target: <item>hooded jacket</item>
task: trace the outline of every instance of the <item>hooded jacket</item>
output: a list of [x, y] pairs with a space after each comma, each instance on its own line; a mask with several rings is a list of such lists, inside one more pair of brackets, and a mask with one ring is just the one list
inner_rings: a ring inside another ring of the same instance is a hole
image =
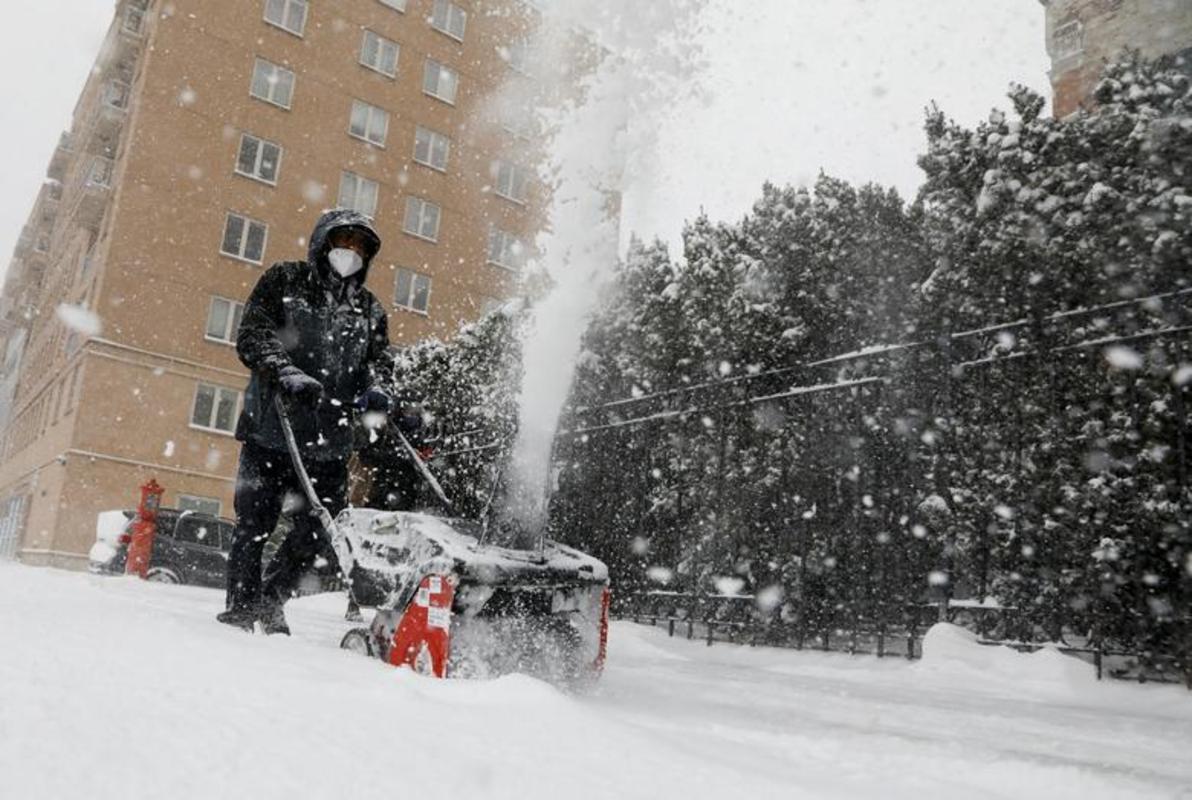
[[[352, 450], [352, 409], [355, 399], [371, 386], [389, 384], [393, 367], [386, 352], [389, 342], [385, 309], [365, 285], [371, 263], [382, 243], [368, 218], [355, 211], [340, 209], [324, 213], [311, 234], [306, 262], [275, 263], [260, 279], [245, 306], [236, 344], [239, 358], [252, 371], [235, 438], [272, 450], [286, 451], [286, 444], [273, 403], [278, 389], [277, 373], [291, 365], [323, 383], [324, 393], [316, 405], [291, 404], [289, 416], [304, 459], [344, 460]], [[339, 228], [357, 228], [373, 241], [362, 270], [344, 280], [331, 269], [328, 259], [330, 233]]]

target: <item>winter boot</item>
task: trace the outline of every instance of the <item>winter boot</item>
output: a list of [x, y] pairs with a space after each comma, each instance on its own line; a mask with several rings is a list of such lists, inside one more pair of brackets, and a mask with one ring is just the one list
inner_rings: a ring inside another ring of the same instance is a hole
[[216, 616], [218, 622], [238, 628], [252, 633], [257, 615], [251, 609], [237, 608], [232, 608], [220, 613]]
[[263, 631], [267, 635], [284, 635], [289, 636], [290, 632], [284, 612], [284, 604], [280, 599], [262, 601], [259, 617]]
[[348, 604], [344, 619], [349, 622], [363, 622], [363, 617], [359, 606], [353, 597], [349, 594]]

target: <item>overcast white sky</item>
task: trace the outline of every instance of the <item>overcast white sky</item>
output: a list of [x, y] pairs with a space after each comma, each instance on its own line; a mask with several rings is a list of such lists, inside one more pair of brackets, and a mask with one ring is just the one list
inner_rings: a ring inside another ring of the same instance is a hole
[[[704, 208], [714, 217], [733, 219], [747, 211], [766, 179], [782, 183], [811, 181], [820, 169], [854, 181], [873, 180], [898, 187], [909, 198], [921, 182], [914, 158], [923, 147], [922, 109], [933, 99], [959, 119], [970, 124], [1001, 104], [1009, 81], [1019, 81], [1047, 93], [1042, 6], [1034, 0], [712, 0], [704, 36], [708, 60], [708, 103], [682, 108], [663, 133], [652, 187], [627, 198], [627, 214], [641, 233], [675, 241], [682, 222]], [[69, 125], [70, 113], [111, 18], [114, 0], [11, 0], [0, 35], [0, 168], [4, 189], [0, 202], [0, 270], [4, 269], [39, 186], [59, 132]]]
[[115, 0], [7, 0], [4, 5], [5, 24], [0, 26], [0, 144], [0, 175], [4, 192], [0, 197], [0, 274], [7, 270], [10, 256], [35, 199], [60, 132], [69, 127], [74, 104], [90, 70], [114, 12]]
[[915, 159], [924, 148], [923, 111], [934, 99], [948, 114], [969, 125], [985, 117], [994, 106], [1008, 107], [1006, 96], [1010, 82], [1024, 83], [1050, 99], [1043, 7], [1037, 0], [713, 0], [705, 21], [704, 49], [710, 65], [706, 89], [712, 93], [711, 102], [680, 108], [672, 123], [662, 126], [656, 174], [649, 190], [626, 198], [626, 217], [632, 225], [675, 244], [681, 224], [704, 207], [713, 219], [737, 219], [760, 197], [762, 182], [810, 184], [821, 170], [856, 183], [872, 181], [897, 187], [906, 199], [912, 198], [923, 180]]

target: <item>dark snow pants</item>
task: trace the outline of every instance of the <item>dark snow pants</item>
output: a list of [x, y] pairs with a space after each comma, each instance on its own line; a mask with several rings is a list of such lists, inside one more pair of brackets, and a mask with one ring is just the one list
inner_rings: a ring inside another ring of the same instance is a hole
[[[335, 563], [329, 540], [316, 519], [309, 514], [305, 497], [288, 453], [270, 450], [244, 442], [241, 452], [234, 496], [236, 524], [229, 560], [226, 604], [229, 609], [256, 610], [262, 598], [283, 601], [288, 599], [303, 575], [321, 555]], [[319, 498], [334, 518], [345, 506], [347, 489], [347, 461], [312, 460], [305, 464]], [[302, 499], [300, 505], [293, 513], [293, 528], [275, 554], [263, 579], [261, 562], [264, 546], [276, 527], [287, 493]]]

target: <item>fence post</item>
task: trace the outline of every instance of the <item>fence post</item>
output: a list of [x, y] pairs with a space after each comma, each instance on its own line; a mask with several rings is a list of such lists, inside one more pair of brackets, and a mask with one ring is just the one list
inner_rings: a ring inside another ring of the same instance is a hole
[[1102, 680], [1103, 668], [1102, 644], [1098, 641], [1097, 645], [1094, 651], [1094, 664], [1096, 673], [1096, 677], [1098, 681]]
[[822, 644], [822, 650], [826, 652], [830, 651], [830, 630], [826, 627], [822, 632], [821, 638]]
[[675, 621], [674, 617], [668, 618], [668, 636], [673, 638], [675, 627]]
[[689, 640], [693, 639], [694, 626], [694, 622], [693, 618], [689, 616], [687, 620], [687, 634], [686, 638]]
[[707, 638], [706, 642], [708, 647], [712, 646], [713, 642], [714, 626], [715, 624], [713, 620], [710, 619], [706, 620], [707, 630]]
[[884, 651], [885, 627], [883, 625], [879, 627], [877, 639], [877, 657], [880, 658], [884, 657]]

